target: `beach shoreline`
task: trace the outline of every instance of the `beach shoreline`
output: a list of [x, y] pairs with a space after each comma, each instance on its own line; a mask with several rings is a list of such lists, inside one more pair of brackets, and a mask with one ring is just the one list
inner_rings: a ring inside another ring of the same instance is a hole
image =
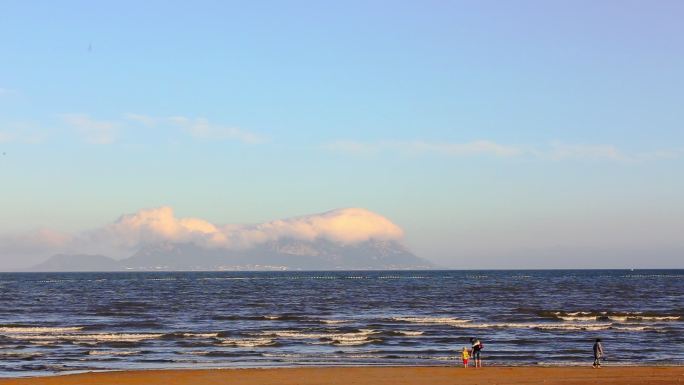
[[37, 377], [0, 378], [0, 385], [137, 385], [166, 384], [170, 385], [213, 384], [252, 385], [331, 385], [355, 384], [359, 385], [448, 384], [544, 384], [548, 385], [563, 384], [638, 384], [642, 385], [661, 384], [684, 384], [684, 366], [614, 366], [595, 369], [589, 367], [546, 367], [530, 366], [470, 368], [434, 366], [347, 366], [343, 367], [321, 367], [218, 369], [169, 369], [90, 372]]

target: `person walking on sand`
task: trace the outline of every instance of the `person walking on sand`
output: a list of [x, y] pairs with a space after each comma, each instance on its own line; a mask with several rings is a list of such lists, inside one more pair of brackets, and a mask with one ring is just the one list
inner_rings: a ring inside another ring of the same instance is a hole
[[600, 361], [603, 357], [604, 355], [602, 343], [600, 338], [597, 338], [594, 343], [593, 348], [594, 361], [592, 366], [595, 368], [601, 368], [601, 365]]
[[483, 349], [483, 345], [479, 339], [472, 337], [474, 338], [470, 338], [470, 341], [472, 345], [471, 356], [474, 359], [475, 367], [482, 367], [481, 358], [481, 350]]
[[462, 359], [464, 368], [467, 368], [468, 366], [469, 356], [470, 358], [469, 350], [464, 345], [462, 352]]

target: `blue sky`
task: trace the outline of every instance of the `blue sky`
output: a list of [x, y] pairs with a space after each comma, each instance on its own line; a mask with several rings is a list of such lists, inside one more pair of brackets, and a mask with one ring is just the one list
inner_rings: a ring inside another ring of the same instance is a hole
[[[102, 225], [125, 213], [168, 204], [178, 215], [203, 218], [214, 223], [253, 223], [347, 207], [363, 207], [391, 219], [405, 231], [407, 244], [418, 254], [450, 267], [680, 267], [684, 249], [684, 36], [684, 2], [596, 1], [288, 2], [90, 2], [2, 1], [0, 20], [0, 140], [1, 232], [6, 240], [41, 227], [72, 233]], [[16, 258], [7, 251], [0, 264], [16, 266]]]

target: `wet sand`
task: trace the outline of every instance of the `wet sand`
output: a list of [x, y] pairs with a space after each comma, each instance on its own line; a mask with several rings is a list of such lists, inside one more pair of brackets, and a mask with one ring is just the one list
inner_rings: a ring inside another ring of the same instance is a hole
[[195, 370], [156, 370], [89, 373], [44, 377], [0, 379], [0, 385], [136, 385], [140, 384], [199, 385], [229, 384], [234, 385], [405, 385], [492, 384], [543, 384], [547, 385], [564, 384], [601, 384], [605, 385], [620, 384], [650, 385], [655, 384], [684, 384], [684, 367], [606, 367], [599, 369], [572, 367], [563, 368], [533, 367], [495, 367], [478, 369], [472, 368], [420, 367], [319, 367], [315, 368], [241, 369]]

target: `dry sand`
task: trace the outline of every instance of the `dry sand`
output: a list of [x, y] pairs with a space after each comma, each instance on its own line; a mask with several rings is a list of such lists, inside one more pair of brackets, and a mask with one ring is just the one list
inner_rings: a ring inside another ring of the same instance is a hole
[[647, 385], [656, 384], [684, 384], [684, 367], [606, 367], [598, 369], [574, 367], [560, 368], [530, 367], [495, 367], [479, 369], [472, 368], [422, 367], [345, 367], [323, 368], [240, 369], [200, 370], [161, 370], [91, 373], [46, 377], [0, 379], [0, 385], [77, 385], [133, 385], [137, 384], [192, 385], [210, 385], [219, 384], [242, 385], [396, 385], [409, 384], [413, 385], [482, 384], [543, 384], [547, 385], [562, 384], [598, 384], [602, 385], [623, 384]]

